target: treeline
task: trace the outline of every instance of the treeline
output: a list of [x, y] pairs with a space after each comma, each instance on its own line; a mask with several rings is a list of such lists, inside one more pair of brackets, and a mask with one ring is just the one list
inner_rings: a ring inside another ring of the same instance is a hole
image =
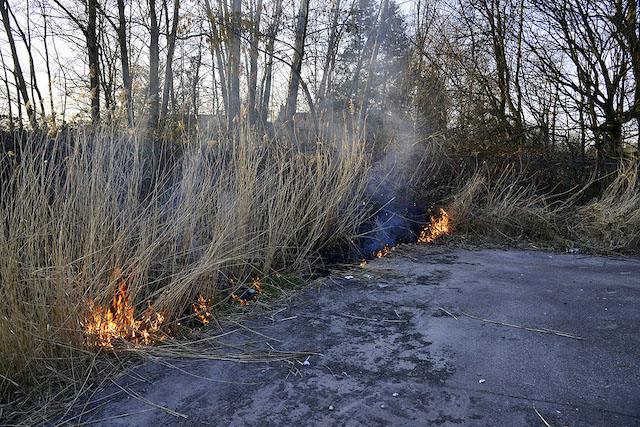
[[200, 1], [158, 0], [33, 0], [26, 2], [0, 0], [4, 31], [2, 35], [0, 86], [4, 127], [13, 129], [25, 126], [50, 129], [74, 121], [141, 123], [152, 131], [186, 123], [211, 124], [228, 131], [241, 122], [264, 128], [276, 123], [313, 129], [346, 113], [359, 125], [365, 122], [387, 124], [386, 130], [407, 129], [422, 138], [441, 134], [459, 152], [506, 154], [524, 150], [541, 155], [567, 153], [572, 157], [616, 157], [638, 150], [640, 114], [640, 29], [636, 0], [569, 0], [559, 3], [536, 0], [419, 0], [401, 3], [394, 0], [204, 0]]

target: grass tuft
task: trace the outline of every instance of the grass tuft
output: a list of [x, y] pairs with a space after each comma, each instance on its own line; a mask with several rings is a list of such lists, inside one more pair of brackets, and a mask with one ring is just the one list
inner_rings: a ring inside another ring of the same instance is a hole
[[545, 196], [538, 194], [535, 184], [527, 181], [517, 169], [508, 166], [497, 178], [492, 180], [490, 174], [483, 171], [477, 171], [469, 178], [451, 198], [447, 210], [450, 214], [453, 229], [464, 233], [469, 232], [475, 235], [505, 237], [512, 239], [526, 238], [540, 240], [554, 239], [553, 226], [555, 216], [558, 212], [550, 206]]
[[637, 250], [640, 240], [640, 178], [637, 162], [628, 161], [621, 163], [611, 183], [603, 190], [602, 194], [585, 205], [578, 208], [575, 217], [574, 224], [571, 228], [571, 236], [579, 244], [602, 252], [617, 251], [627, 252]]

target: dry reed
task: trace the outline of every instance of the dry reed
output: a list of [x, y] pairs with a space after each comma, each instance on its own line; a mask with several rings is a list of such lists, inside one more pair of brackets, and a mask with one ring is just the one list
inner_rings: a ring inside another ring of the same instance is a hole
[[470, 233], [485, 237], [512, 240], [522, 238], [544, 245], [551, 245], [563, 250], [578, 247], [584, 252], [606, 253], [615, 252], [636, 252], [640, 243], [640, 179], [637, 161], [624, 161], [612, 176], [607, 175], [599, 180], [609, 181], [599, 196], [583, 205], [578, 204], [581, 197], [595, 182], [595, 173], [582, 188], [576, 188], [563, 195], [554, 195], [555, 203], [549, 203], [550, 196], [540, 193], [535, 185], [523, 178], [522, 174], [513, 168], [508, 168], [496, 179], [492, 181], [487, 171], [478, 171], [461, 184], [450, 200], [447, 210], [451, 216], [454, 229], [463, 233]]
[[477, 235], [488, 236], [507, 236], [514, 239], [522, 237], [545, 240], [553, 239], [554, 221], [558, 211], [551, 206], [544, 195], [537, 194], [536, 187], [533, 183], [527, 182], [519, 171], [512, 167], [507, 167], [495, 180], [491, 180], [489, 172], [478, 171], [469, 178], [451, 198], [447, 211], [450, 215], [453, 229], [462, 232], [470, 232]]
[[368, 167], [362, 149], [350, 137], [334, 138], [305, 151], [259, 137], [243, 129], [234, 137], [199, 138], [184, 144], [182, 160], [165, 176], [154, 175], [149, 146], [141, 132], [124, 132], [107, 128], [91, 133], [75, 132], [50, 140], [31, 140], [20, 154], [19, 164], [12, 158], [13, 170], [0, 192], [0, 383], [0, 397], [14, 409], [61, 393], [82, 391], [98, 372], [95, 349], [87, 348], [82, 324], [89, 311], [89, 300], [105, 308], [114, 295], [118, 268], [134, 277], [128, 288], [138, 317], [149, 311], [148, 304], [165, 316], [167, 326], [173, 324], [190, 309], [198, 293], [222, 305], [230, 293], [256, 275], [266, 276], [277, 270], [299, 272], [309, 267], [321, 249], [350, 240], [367, 214], [363, 207]]
[[579, 245], [601, 252], [618, 251], [628, 252], [637, 250], [640, 239], [640, 179], [638, 167], [638, 163], [633, 160], [621, 163], [611, 183], [605, 188], [600, 196], [583, 206], [578, 207], [573, 220], [569, 227], [571, 238]]

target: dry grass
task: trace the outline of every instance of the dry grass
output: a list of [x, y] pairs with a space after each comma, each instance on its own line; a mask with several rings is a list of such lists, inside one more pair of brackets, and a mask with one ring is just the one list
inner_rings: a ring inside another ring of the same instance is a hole
[[640, 240], [640, 179], [637, 161], [622, 162], [615, 174], [600, 179], [610, 181], [598, 197], [583, 205], [578, 204], [579, 199], [595, 181], [594, 175], [583, 187], [574, 189], [561, 197], [554, 195], [555, 202], [549, 203], [550, 196], [540, 193], [535, 185], [523, 178], [522, 174], [513, 168], [509, 168], [492, 181], [491, 174], [483, 170], [478, 171], [460, 185], [450, 200], [447, 209], [452, 219], [452, 226], [456, 231], [492, 239], [513, 241], [523, 239], [543, 245], [555, 246], [559, 249], [578, 247], [584, 252], [606, 253], [617, 252], [628, 253], [637, 251]]
[[21, 154], [21, 160], [0, 193], [0, 386], [2, 402], [12, 402], [11, 409], [51, 399], [54, 393], [80, 393], [94, 383], [93, 378], [120, 369], [111, 361], [99, 368], [95, 351], [86, 347], [82, 324], [90, 299], [105, 308], [115, 292], [114, 272], [119, 268], [135, 276], [128, 287], [138, 316], [144, 315], [149, 303], [166, 317], [166, 325], [172, 325], [189, 310], [198, 293], [223, 305], [231, 292], [256, 275], [264, 277], [278, 270], [297, 272], [309, 267], [321, 249], [349, 241], [366, 215], [363, 206], [368, 167], [357, 141], [347, 138], [326, 141], [307, 153], [242, 131], [235, 137], [204, 138], [184, 144], [184, 158], [167, 179], [157, 179], [150, 172], [150, 157], [141, 132], [120, 133], [112, 129], [104, 129], [95, 136], [79, 133], [56, 140], [47, 148], [35, 140]]
[[450, 215], [453, 229], [464, 233], [468, 232], [483, 236], [502, 236], [511, 239], [526, 238], [547, 240], [554, 238], [553, 225], [558, 211], [550, 206], [545, 196], [537, 194], [535, 185], [524, 180], [521, 173], [513, 167], [509, 167], [494, 180], [490, 179], [490, 174], [484, 171], [478, 171], [469, 178], [451, 198], [447, 211]]
[[637, 162], [630, 161], [621, 163], [612, 181], [604, 190], [601, 195], [584, 206], [578, 207], [573, 221], [570, 227], [570, 233], [572, 238], [578, 245], [602, 252], [617, 251], [627, 252], [637, 250], [640, 242], [640, 178]]

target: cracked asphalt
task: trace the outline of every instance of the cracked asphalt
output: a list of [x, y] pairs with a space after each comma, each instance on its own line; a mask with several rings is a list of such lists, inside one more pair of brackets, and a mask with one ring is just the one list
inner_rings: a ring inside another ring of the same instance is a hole
[[161, 425], [333, 425], [356, 426], [422, 425], [521, 426], [640, 426], [640, 259], [603, 257], [536, 251], [508, 250], [470, 250], [429, 246], [405, 245], [380, 260], [370, 261], [365, 267], [346, 267], [308, 288], [277, 312], [244, 322], [243, 332], [225, 336], [229, 346], [240, 343], [260, 354], [278, 350], [299, 352], [301, 356], [288, 361], [242, 363], [217, 360], [172, 360], [169, 365], [152, 359], [104, 391], [94, 402], [95, 409], [78, 421], [104, 425], [156, 426]]

